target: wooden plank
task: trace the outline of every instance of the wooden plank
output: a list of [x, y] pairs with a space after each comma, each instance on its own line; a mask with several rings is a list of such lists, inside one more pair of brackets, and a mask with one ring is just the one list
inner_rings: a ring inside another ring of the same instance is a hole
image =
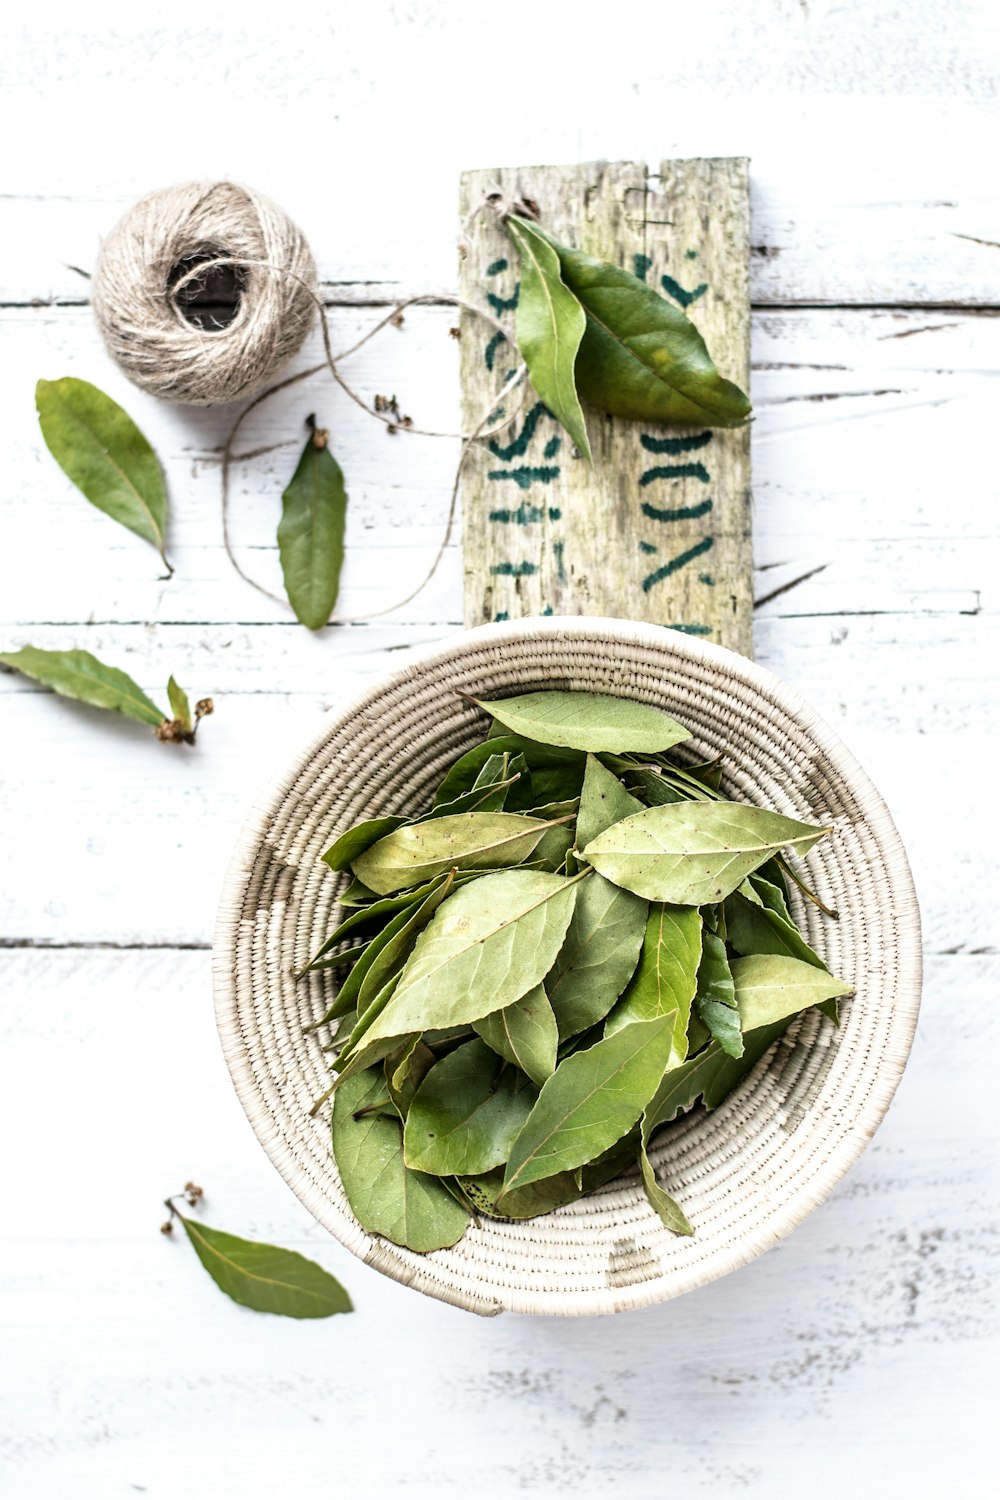
[[[475, 448], [465, 466], [462, 483], [466, 624], [544, 614], [593, 614], [642, 619], [688, 631], [750, 654], [752, 613], [749, 468], [750, 427], [729, 431], [632, 423], [588, 411], [594, 470], [574, 451], [567, 436], [531, 391], [510, 430]], [[599, 258], [622, 265], [692, 312], [722, 373], [746, 388], [749, 373], [748, 176], [744, 158], [664, 162], [655, 179], [638, 163], [590, 163], [577, 166], [480, 170], [462, 174], [462, 220], [498, 188], [509, 201], [525, 196], [538, 204], [545, 224], [557, 237]], [[480, 423], [514, 359], [513, 332], [518, 285], [516, 255], [495, 213], [477, 212], [468, 231], [469, 251], [461, 267], [461, 292], [466, 301], [486, 301], [509, 332], [507, 340], [469, 313], [462, 317], [462, 421], [466, 431]]]

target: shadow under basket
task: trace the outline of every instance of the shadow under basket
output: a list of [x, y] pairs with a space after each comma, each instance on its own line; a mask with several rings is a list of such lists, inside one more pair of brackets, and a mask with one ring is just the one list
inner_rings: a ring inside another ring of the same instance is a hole
[[[665, 628], [609, 619], [548, 618], [481, 627], [413, 658], [333, 716], [248, 820], [224, 884], [214, 954], [216, 1008], [223, 1047], [239, 1097], [267, 1155], [315, 1218], [361, 1259], [402, 1283], [478, 1313], [596, 1314], [649, 1306], [706, 1284], [768, 1250], [824, 1200], [873, 1135], [893, 1095], [908, 1056], [917, 1016], [920, 985], [919, 915], [906, 856], [883, 801], [855, 760], [800, 698], [769, 673], [731, 652]], [[342, 880], [320, 861], [336, 833], [362, 818], [424, 808], [450, 761], [485, 737], [489, 722], [459, 692], [488, 699], [553, 688], [606, 693], [656, 705], [690, 728], [699, 759], [723, 754], [726, 795], [834, 829], [804, 860], [807, 881], [840, 916], [835, 922], [793, 894], [794, 914], [809, 942], [857, 992], [843, 1004], [839, 1030], [813, 1009], [798, 1019], [726, 1101], [712, 1113], [698, 1107], [659, 1134], [651, 1154], [659, 1176], [696, 1228], [691, 1239], [669, 1233], [648, 1204], [637, 1174], [629, 1173], [583, 1200], [537, 1219], [505, 1223], [485, 1219], [452, 1248], [421, 1256], [362, 1230], [350, 1211], [331, 1153], [329, 1107], [310, 1119], [310, 1105], [330, 1084], [322, 1036], [303, 1031], [326, 1010], [335, 988], [329, 972], [292, 979], [334, 925]]]

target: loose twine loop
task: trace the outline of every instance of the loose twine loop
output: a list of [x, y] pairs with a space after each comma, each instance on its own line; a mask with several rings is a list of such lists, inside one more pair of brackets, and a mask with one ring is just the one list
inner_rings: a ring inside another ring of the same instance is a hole
[[[315, 263], [302, 233], [274, 203], [251, 190], [231, 183], [191, 183], [149, 194], [126, 213], [105, 240], [93, 282], [93, 308], [108, 352], [132, 381], [151, 394], [183, 404], [212, 405], [253, 397], [231, 427], [222, 451], [222, 516], [224, 549], [237, 574], [262, 594], [288, 608], [288, 602], [247, 573], [235, 554], [229, 529], [231, 464], [267, 450], [238, 455], [232, 451], [237, 434], [250, 413], [272, 396], [325, 370], [356, 405], [394, 431], [461, 441], [462, 446], [451, 492], [445, 532], [427, 574], [405, 598], [370, 614], [331, 618], [330, 624], [360, 623], [392, 613], [416, 597], [436, 573], [453, 533], [461, 475], [472, 447], [504, 430], [516, 418], [525, 397], [525, 365], [512, 372], [472, 431], [454, 433], [414, 427], [370, 405], [347, 381], [337, 367], [412, 306], [444, 304], [460, 307], [505, 333], [498, 321], [482, 308], [450, 294], [426, 294], [403, 300], [350, 347], [334, 355], [326, 308], [319, 294]], [[192, 293], [205, 286], [213, 272], [234, 271], [235, 310], [210, 328], [191, 320]], [[318, 314], [323, 341], [324, 361], [269, 385], [300, 348]], [[462, 238], [478, 211], [496, 205], [486, 199], [464, 223]], [[519, 386], [518, 400], [510, 409], [498, 405]]]

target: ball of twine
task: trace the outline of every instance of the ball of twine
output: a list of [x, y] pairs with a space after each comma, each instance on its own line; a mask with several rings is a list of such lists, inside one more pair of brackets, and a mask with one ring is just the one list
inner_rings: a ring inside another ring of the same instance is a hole
[[261, 391], [300, 349], [316, 314], [317, 278], [312, 254], [301, 232], [273, 202], [245, 187], [225, 182], [192, 182], [150, 193], [127, 211], [104, 240], [93, 282], [92, 304], [107, 350], [128, 378], [150, 394], [181, 404], [216, 405], [251, 396]]

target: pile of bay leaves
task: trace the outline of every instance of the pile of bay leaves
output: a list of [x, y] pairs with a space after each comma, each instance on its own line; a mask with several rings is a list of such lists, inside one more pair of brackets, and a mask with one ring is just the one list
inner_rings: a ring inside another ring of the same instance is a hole
[[838, 997], [851, 993], [800, 936], [787, 904], [788, 879], [805, 888], [785, 852], [806, 853], [828, 830], [728, 799], [720, 791], [722, 762], [683, 765], [666, 754], [690, 735], [654, 706], [601, 695], [553, 690], [479, 704], [494, 720], [488, 738], [454, 761], [424, 815], [374, 818], [345, 831], [323, 857], [332, 869], [354, 876], [340, 902], [350, 910], [307, 967], [348, 970], [328, 1011], [313, 1028], [334, 1028], [333, 1153], [350, 1206], [362, 1227], [421, 1253], [452, 1245], [479, 1214], [505, 1219], [530, 1218], [577, 1199], [638, 1163], [650, 1204], [670, 1230], [693, 1233], [686, 1216], [657, 1180], [647, 1154], [652, 1132], [697, 1102], [716, 1107], [801, 1010], [818, 1005], [836, 1022]]

